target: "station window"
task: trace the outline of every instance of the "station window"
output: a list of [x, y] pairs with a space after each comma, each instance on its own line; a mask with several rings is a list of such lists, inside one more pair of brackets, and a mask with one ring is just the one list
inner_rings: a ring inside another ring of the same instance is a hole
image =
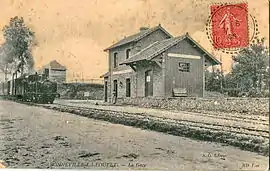
[[126, 58], [127, 60], [130, 56], [130, 51], [132, 50], [128, 49], [126, 51]]
[[130, 97], [131, 95], [131, 83], [130, 78], [127, 78], [126, 81], [126, 97]]
[[117, 60], [118, 56], [118, 53], [114, 53], [113, 60], [113, 64], [114, 68], [116, 68], [118, 64], [117, 65], [118, 59]]

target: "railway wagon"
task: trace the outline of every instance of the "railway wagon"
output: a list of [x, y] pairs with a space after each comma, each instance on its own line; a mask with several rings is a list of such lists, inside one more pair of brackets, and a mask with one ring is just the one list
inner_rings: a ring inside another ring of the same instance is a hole
[[26, 101], [38, 103], [52, 103], [56, 99], [55, 98], [60, 96], [57, 92], [57, 83], [49, 80], [44, 74], [39, 74], [35, 73], [37, 74], [23, 76], [7, 82], [2, 84], [2, 91], [3, 95], [6, 95], [24, 101]]

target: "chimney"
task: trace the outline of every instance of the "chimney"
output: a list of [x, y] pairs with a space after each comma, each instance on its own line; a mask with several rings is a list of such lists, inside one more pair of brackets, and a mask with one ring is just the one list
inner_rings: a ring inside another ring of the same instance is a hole
[[147, 27], [140, 27], [140, 31], [144, 31], [150, 29]]

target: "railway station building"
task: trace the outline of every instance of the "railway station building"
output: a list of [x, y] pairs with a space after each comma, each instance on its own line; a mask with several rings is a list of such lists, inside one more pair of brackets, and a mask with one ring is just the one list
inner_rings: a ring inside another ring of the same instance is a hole
[[65, 83], [66, 81], [66, 72], [67, 70], [65, 66], [61, 65], [58, 61], [54, 60], [50, 62], [48, 62], [50, 63], [46, 65], [41, 68], [42, 69], [38, 71], [38, 73], [47, 75], [50, 80], [55, 81], [59, 83]]
[[216, 59], [193, 39], [192, 39], [188, 33], [178, 37], [174, 37], [170, 34], [160, 25], [152, 28], [141, 27], [139, 32], [133, 35], [126, 37], [118, 42], [107, 48], [103, 51], [108, 52], [109, 58], [109, 71], [101, 76], [104, 80], [104, 97], [106, 102], [112, 102], [115, 96], [118, 98], [143, 97], [179, 97], [183, 96], [200, 97], [204, 97], [205, 85], [205, 68], [211, 66], [220, 64], [220, 62]]

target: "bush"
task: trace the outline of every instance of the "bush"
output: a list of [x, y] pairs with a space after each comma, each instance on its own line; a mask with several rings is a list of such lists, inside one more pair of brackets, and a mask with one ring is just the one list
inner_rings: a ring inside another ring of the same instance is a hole
[[[104, 94], [103, 85], [94, 84], [80, 83], [67, 83], [63, 84], [59, 84], [58, 87], [58, 93], [59, 93], [61, 98], [70, 99], [96, 99], [100, 100], [103, 99]], [[85, 97], [84, 94], [85, 92], [89, 92], [89, 97]]]
[[209, 91], [205, 91], [205, 95], [204, 93], [205, 97], [216, 98], [223, 98], [228, 97], [227, 93], [226, 92], [222, 92], [221, 94], [221, 92]]
[[264, 91], [262, 93], [262, 97], [269, 97], [270, 93], [269, 95], [269, 90]]
[[237, 88], [230, 88], [228, 89], [224, 89], [223, 91], [227, 94], [229, 95], [227, 96], [234, 97], [241, 97], [245, 96], [245, 93], [242, 92], [241, 89]]

